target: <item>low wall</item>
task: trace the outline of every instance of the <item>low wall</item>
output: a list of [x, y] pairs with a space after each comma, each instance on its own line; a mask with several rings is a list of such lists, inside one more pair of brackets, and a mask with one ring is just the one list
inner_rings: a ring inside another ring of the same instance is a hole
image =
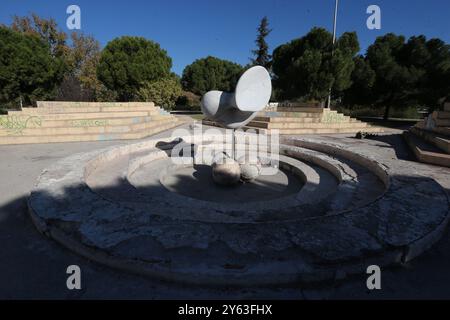
[[105, 107], [121, 107], [134, 106], [149, 107], [153, 107], [156, 105], [152, 102], [85, 102], [63, 101], [37, 101], [35, 105], [39, 108], [50, 107]]

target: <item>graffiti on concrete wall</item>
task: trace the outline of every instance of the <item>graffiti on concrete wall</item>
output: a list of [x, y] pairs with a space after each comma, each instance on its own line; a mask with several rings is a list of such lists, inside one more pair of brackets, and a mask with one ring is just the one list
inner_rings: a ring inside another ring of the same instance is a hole
[[75, 127], [84, 127], [101, 126], [105, 126], [109, 123], [108, 122], [107, 120], [91, 119], [87, 119], [83, 120], [73, 120], [71, 121], [71, 125]]
[[345, 116], [345, 115], [338, 113], [334, 113], [328, 112], [323, 115], [322, 120], [323, 123], [339, 123], [346, 122], [347, 120], [347, 118]]
[[6, 130], [7, 133], [12, 135], [17, 134], [22, 134], [24, 129], [31, 128], [41, 127], [42, 123], [42, 119], [37, 116], [13, 116], [0, 116], [0, 129]]

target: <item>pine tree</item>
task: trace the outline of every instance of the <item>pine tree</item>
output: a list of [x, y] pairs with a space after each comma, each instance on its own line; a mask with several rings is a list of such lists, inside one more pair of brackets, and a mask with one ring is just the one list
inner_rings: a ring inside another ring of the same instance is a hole
[[255, 41], [257, 45], [257, 50], [251, 50], [256, 59], [252, 59], [252, 65], [259, 65], [269, 69], [271, 64], [271, 56], [268, 51], [269, 47], [265, 39], [269, 34], [273, 30], [269, 29], [269, 24], [268, 19], [265, 15], [262, 19], [258, 28], [258, 35]]

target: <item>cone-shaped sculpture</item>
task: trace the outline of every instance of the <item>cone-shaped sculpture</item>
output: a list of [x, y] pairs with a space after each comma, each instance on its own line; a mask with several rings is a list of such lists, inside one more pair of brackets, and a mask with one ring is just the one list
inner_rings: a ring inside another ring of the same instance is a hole
[[272, 90], [271, 78], [267, 70], [263, 67], [259, 66], [255, 66], [246, 71], [241, 77], [238, 82], [234, 93], [218, 91], [211, 91], [206, 93], [203, 97], [201, 103], [202, 111], [206, 117], [219, 123], [227, 128], [236, 129], [246, 125], [257, 115], [257, 113], [265, 108], [269, 102], [271, 96]]

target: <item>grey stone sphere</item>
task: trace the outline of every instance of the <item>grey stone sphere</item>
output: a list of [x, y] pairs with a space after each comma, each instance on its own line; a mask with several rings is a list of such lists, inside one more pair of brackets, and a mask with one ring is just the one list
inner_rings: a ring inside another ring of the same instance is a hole
[[241, 170], [239, 165], [234, 159], [230, 158], [225, 155], [221, 159], [217, 159], [212, 165], [212, 177], [215, 183], [225, 186], [230, 186], [235, 185], [240, 182], [241, 174]]
[[260, 176], [262, 167], [261, 163], [259, 159], [246, 160], [245, 158], [240, 158], [238, 162], [240, 166], [241, 174], [241, 179], [245, 182], [250, 182], [256, 179]]

